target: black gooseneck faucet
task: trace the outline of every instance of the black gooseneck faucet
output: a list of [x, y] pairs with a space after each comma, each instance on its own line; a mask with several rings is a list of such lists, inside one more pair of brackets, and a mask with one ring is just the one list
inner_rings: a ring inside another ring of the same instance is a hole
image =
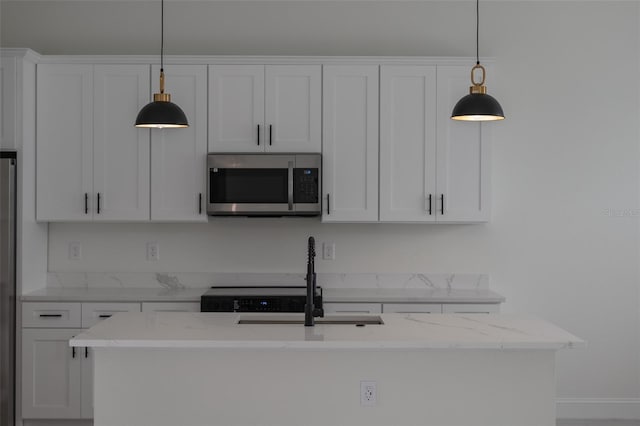
[[315, 253], [315, 242], [314, 237], [309, 237], [308, 242], [308, 259], [307, 264], [306, 287], [307, 291], [305, 309], [305, 326], [315, 326], [315, 317], [323, 316], [324, 312], [321, 308], [316, 308], [314, 304], [314, 300], [316, 293]]

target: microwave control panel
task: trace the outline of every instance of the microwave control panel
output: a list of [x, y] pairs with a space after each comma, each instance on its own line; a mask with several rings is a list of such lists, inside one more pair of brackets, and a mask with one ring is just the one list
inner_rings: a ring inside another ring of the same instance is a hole
[[318, 203], [319, 197], [319, 172], [318, 168], [294, 168], [294, 203]]

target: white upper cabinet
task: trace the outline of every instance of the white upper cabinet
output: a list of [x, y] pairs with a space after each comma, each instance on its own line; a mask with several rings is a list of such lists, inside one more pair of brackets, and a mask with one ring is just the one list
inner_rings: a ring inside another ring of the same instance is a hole
[[37, 219], [41, 221], [92, 221], [94, 207], [93, 184], [93, 65], [39, 64], [37, 68], [37, 185]]
[[210, 140], [209, 150], [213, 152], [249, 152], [264, 151], [265, 141], [264, 134], [264, 71], [264, 65], [211, 65], [209, 69], [209, 108], [210, 112], [209, 127]]
[[[477, 222], [488, 221], [490, 216], [490, 147], [488, 131], [493, 124], [482, 125], [479, 123], [455, 121], [450, 119], [451, 112], [456, 102], [469, 92], [470, 80], [469, 67], [459, 66], [438, 66], [437, 77], [438, 118], [437, 129], [437, 174], [438, 220], [449, 222]], [[444, 195], [444, 207], [441, 203]]]
[[436, 66], [381, 66], [380, 119], [380, 221], [407, 222], [431, 222], [435, 220], [436, 166]]
[[374, 222], [378, 220], [378, 156], [379, 142], [378, 131], [379, 101], [378, 89], [379, 85], [379, 69], [378, 65], [364, 66], [332, 65], [323, 67], [323, 204], [324, 208], [322, 218], [323, 222]]
[[138, 111], [149, 101], [149, 66], [143, 65], [39, 64], [38, 68], [37, 123], [37, 219], [41, 221], [128, 221], [149, 220], [149, 130], [135, 128], [133, 124]]
[[266, 150], [272, 152], [321, 152], [321, 67], [314, 65], [307, 66], [289, 65], [274, 66], [266, 66], [265, 129], [268, 133], [268, 144]]
[[94, 90], [93, 103], [94, 107], [93, 156], [93, 189], [96, 199], [94, 220], [109, 221], [128, 220], [149, 220], [149, 130], [135, 128], [134, 122], [139, 110], [149, 102], [149, 66], [95, 65], [94, 70]]
[[317, 65], [304, 66], [296, 65], [212, 65], [209, 69], [209, 152], [321, 152], [321, 66]]
[[17, 124], [16, 122], [17, 112], [16, 83], [17, 85], [16, 57], [2, 56], [0, 63], [0, 148], [7, 149], [15, 149], [16, 145], [15, 137]]
[[[151, 129], [151, 219], [157, 221], [206, 222], [206, 165], [207, 143], [207, 65], [166, 65], [165, 69], [166, 79], [166, 92], [171, 94], [173, 102], [182, 108], [186, 115], [190, 126], [183, 129]], [[152, 66], [152, 81], [159, 81], [159, 66]]]

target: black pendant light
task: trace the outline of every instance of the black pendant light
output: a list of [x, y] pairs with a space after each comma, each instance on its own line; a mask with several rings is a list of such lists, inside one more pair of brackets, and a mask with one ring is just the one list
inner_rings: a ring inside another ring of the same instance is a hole
[[[491, 121], [502, 120], [505, 118], [502, 108], [497, 100], [486, 93], [485, 79], [486, 71], [484, 67], [480, 65], [479, 54], [479, 0], [476, 0], [476, 64], [471, 70], [471, 82], [470, 93], [459, 100], [454, 107], [452, 112], [451, 119], [463, 121]], [[479, 69], [482, 73], [482, 78], [480, 82], [475, 81], [475, 71]]]
[[179, 106], [171, 102], [171, 94], [164, 93], [165, 81], [163, 65], [164, 45], [164, 0], [161, 0], [161, 58], [160, 81], [160, 93], [155, 93], [153, 102], [149, 103], [140, 110], [136, 119], [135, 126], [142, 128], [185, 128], [189, 126], [186, 116]]

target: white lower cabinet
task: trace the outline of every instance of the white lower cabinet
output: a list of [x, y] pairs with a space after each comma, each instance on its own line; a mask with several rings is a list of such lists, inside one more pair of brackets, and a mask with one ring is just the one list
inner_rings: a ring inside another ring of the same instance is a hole
[[458, 314], [475, 313], [484, 313], [488, 314], [493, 313], [499, 313], [500, 309], [500, 304], [479, 304], [469, 303], [467, 304], [443, 304], [443, 313], [454, 313]]
[[382, 313], [382, 305], [379, 303], [324, 303], [323, 306], [325, 314], [329, 313], [354, 314], [378, 314]]
[[442, 313], [442, 304], [424, 303], [384, 303], [383, 306], [383, 312], [386, 313]]
[[84, 419], [93, 419], [93, 383], [94, 369], [93, 352], [91, 348], [86, 347], [81, 350], [81, 397], [80, 417]]
[[140, 312], [141, 308], [139, 303], [82, 303], [82, 320], [81, 324], [82, 328], [89, 328], [119, 312]]
[[142, 312], [200, 312], [200, 302], [143, 302], [142, 305]]
[[26, 419], [51, 418], [80, 418], [81, 414], [82, 384], [82, 366], [83, 360], [81, 352], [78, 348], [72, 349], [68, 343], [71, 338], [82, 331], [81, 329], [24, 329], [22, 336], [22, 417]]
[[90, 348], [69, 348], [69, 340], [79, 333], [118, 312], [141, 312], [141, 303], [84, 303], [24, 302], [22, 306], [23, 318], [22, 341], [22, 418], [27, 419], [89, 419], [93, 417], [93, 354]]

